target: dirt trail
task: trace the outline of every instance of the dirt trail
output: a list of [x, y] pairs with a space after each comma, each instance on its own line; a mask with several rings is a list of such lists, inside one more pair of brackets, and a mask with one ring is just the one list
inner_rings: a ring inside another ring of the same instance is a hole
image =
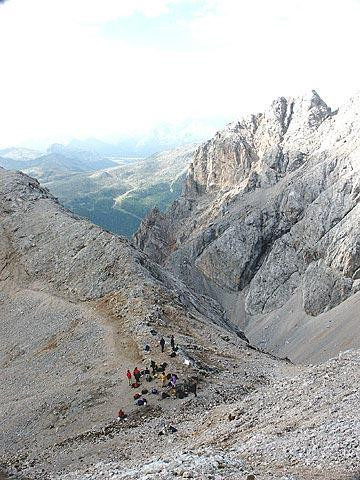
[[128, 367], [124, 370], [124, 376], [127, 368], [132, 369], [136, 366], [136, 364], [141, 362], [142, 358], [140, 354], [138, 345], [135, 341], [133, 336], [129, 335], [123, 322], [118, 318], [110, 313], [106, 302], [101, 301], [93, 304], [97, 315], [100, 321], [101, 325], [106, 331], [106, 335], [104, 339], [109, 362], [115, 368], [119, 367], [119, 365], [124, 365]]

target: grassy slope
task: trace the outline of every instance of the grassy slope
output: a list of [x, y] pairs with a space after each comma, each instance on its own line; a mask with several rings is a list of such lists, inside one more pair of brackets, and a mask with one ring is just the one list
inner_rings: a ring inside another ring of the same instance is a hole
[[136, 161], [130, 164], [90, 173], [75, 173], [53, 181], [46, 182], [45, 185], [67, 208], [80, 215], [88, 218], [95, 223], [108, 230], [121, 235], [130, 236], [135, 232], [146, 213], [155, 206], [161, 210], [165, 210], [180, 194], [183, 182], [184, 172], [191, 160], [195, 149], [193, 145], [154, 155], [146, 160]]

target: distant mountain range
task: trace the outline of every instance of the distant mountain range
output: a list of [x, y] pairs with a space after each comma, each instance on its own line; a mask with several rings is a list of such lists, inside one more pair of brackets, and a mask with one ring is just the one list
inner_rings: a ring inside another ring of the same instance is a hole
[[117, 163], [103, 157], [96, 152], [72, 148], [59, 144], [54, 144], [48, 148], [47, 153], [42, 153], [34, 150], [19, 148], [11, 148], [0, 150], [0, 165], [7, 169], [20, 170], [30, 175], [34, 176], [42, 182], [48, 181], [71, 173], [93, 171], [98, 169], [117, 166]]
[[110, 142], [106, 142], [95, 138], [90, 138], [83, 140], [73, 139], [67, 147], [85, 150], [94, 150], [103, 156], [142, 157], [146, 157], [162, 151], [175, 149], [184, 145], [203, 142], [209, 138], [225, 123], [224, 119], [207, 120], [196, 120], [186, 121], [180, 124], [163, 124], [151, 129], [147, 132], [136, 133], [124, 136], [114, 139]]
[[180, 140], [170, 135], [160, 134], [155, 137], [155, 139], [153, 133], [143, 137], [132, 137], [123, 139], [115, 143], [107, 143], [97, 139], [77, 140], [73, 140], [69, 142], [68, 147], [72, 149], [77, 149], [95, 151], [104, 156], [116, 157], [117, 156], [124, 157], [128, 156], [143, 157], [147, 157], [155, 153], [176, 148], [182, 145], [199, 142], [201, 140], [195, 135], [186, 135]]
[[6, 158], [14, 160], [25, 161], [37, 158], [42, 155], [42, 152], [40, 151], [27, 148], [15, 147], [8, 147], [10, 148], [0, 149], [0, 156]]
[[0, 151], [0, 166], [13, 170], [19, 170], [38, 179], [42, 185], [47, 187], [64, 205], [75, 213], [88, 218], [100, 226], [117, 234], [131, 236], [137, 229], [141, 221], [148, 211], [155, 207], [164, 211], [180, 195], [186, 169], [193, 157], [197, 145], [191, 145], [155, 154], [147, 158], [122, 157], [115, 154], [112, 160], [103, 156], [93, 149], [86, 150], [74, 141], [71, 145], [53, 144], [43, 153], [28, 149], [10, 148]]
[[106, 229], [121, 235], [130, 236], [136, 231], [142, 219], [151, 209], [155, 207], [163, 211], [180, 195], [188, 166], [194, 156], [197, 145], [191, 145], [159, 153], [145, 159], [135, 160], [129, 163], [91, 172], [73, 174], [48, 180], [42, 183], [67, 207], [78, 214], [86, 217]]

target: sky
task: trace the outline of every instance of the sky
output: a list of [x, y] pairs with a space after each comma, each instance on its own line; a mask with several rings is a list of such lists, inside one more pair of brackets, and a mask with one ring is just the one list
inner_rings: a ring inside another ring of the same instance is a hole
[[360, 12], [360, 0], [8, 0], [0, 3], [0, 146], [32, 145], [55, 141], [65, 142], [73, 138], [115, 139], [124, 135], [145, 132], [162, 124], [203, 126], [220, 124], [235, 120], [248, 113], [262, 111], [277, 96], [298, 95], [314, 88], [329, 105], [336, 107], [359, 89], [360, 64], [358, 60]]

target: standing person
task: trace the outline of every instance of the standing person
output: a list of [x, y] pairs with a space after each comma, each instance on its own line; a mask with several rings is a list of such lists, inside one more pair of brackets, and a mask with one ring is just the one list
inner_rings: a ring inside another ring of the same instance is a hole
[[154, 377], [156, 372], [157, 366], [154, 360], [151, 360], [150, 365], [152, 370], [152, 374]]
[[165, 342], [165, 340], [162, 336], [159, 343], [160, 343], [162, 353], [164, 352]]
[[129, 386], [131, 385], [132, 381], [131, 382], [132, 378], [132, 375], [129, 369], [127, 371], [127, 375], [126, 373], [128, 380]]
[[166, 376], [165, 372], [162, 372], [160, 376], [160, 379], [162, 383], [162, 387], [165, 387], [166, 385], [167, 380], [167, 376]]
[[193, 392], [195, 397], [197, 397], [197, 382], [194, 380], [191, 384], [191, 391]]
[[135, 366], [134, 372], [133, 370], [133, 374], [137, 383], [140, 383], [140, 371], [137, 366], [136, 368]]
[[171, 335], [171, 342], [170, 340], [172, 351], [175, 351], [175, 344], [174, 335]]
[[173, 387], [177, 386], [176, 385], [177, 377], [175, 374], [172, 374], [171, 379], [170, 381]]

